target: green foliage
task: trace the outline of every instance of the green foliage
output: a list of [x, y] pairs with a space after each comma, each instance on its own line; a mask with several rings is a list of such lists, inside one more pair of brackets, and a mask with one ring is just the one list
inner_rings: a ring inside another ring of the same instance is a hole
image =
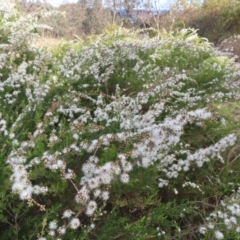
[[234, 34], [239, 34], [239, 21], [240, 5], [239, 1], [235, 0], [221, 0], [219, 1], [205, 0], [202, 6], [196, 14], [190, 18], [186, 24], [188, 26], [195, 27], [193, 28], [199, 29], [199, 34], [207, 38], [211, 41], [215, 43], [220, 41]]

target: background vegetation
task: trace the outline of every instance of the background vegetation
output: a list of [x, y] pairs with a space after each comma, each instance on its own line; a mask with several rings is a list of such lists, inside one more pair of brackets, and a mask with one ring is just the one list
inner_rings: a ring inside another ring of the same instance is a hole
[[[148, 24], [152, 27], [160, 29], [172, 30], [191, 27], [197, 29], [200, 36], [205, 37], [210, 41], [218, 44], [228, 37], [239, 34], [239, 16], [240, 2], [237, 0], [206, 0], [202, 1], [196, 0], [189, 1], [183, 0], [177, 0], [171, 6], [168, 12], [163, 12], [158, 8], [156, 4], [152, 4], [148, 1], [125, 1], [107, 0], [104, 8], [101, 1], [80, 0], [78, 4], [64, 4], [54, 10], [64, 11], [65, 15], [52, 16], [40, 19], [40, 22], [46, 23], [52, 27], [52, 30], [44, 30], [44, 36], [71, 39], [75, 39], [76, 35], [80, 37], [91, 34], [99, 34], [106, 27], [113, 24], [130, 28], [139, 28], [142, 23]], [[47, 4], [42, 4], [38, 1], [33, 1], [23, 0], [19, 6], [21, 10], [27, 13], [33, 13], [40, 10], [47, 9], [53, 9], [53, 7]], [[144, 5], [147, 13], [154, 7], [154, 12], [150, 14], [138, 14], [133, 10], [140, 5]], [[117, 11], [121, 8], [125, 8], [126, 12], [124, 16]]]

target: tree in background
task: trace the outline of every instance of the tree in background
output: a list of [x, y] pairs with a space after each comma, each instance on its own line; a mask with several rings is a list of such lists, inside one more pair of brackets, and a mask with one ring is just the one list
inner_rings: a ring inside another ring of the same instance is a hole
[[199, 29], [199, 34], [207, 38], [214, 43], [218, 43], [232, 35], [240, 33], [240, 0], [205, 0], [199, 9], [198, 14], [192, 17], [188, 22], [188, 26]]
[[82, 36], [92, 34], [97, 34], [101, 33], [103, 29], [112, 24], [120, 25], [126, 27], [138, 27], [143, 24], [147, 24], [153, 26], [158, 22], [160, 17], [152, 14], [153, 6], [151, 0], [107, 0], [103, 2], [102, 0], [80, 0], [76, 3], [66, 3], [57, 8], [54, 8], [45, 1], [44, 2], [37, 0], [22, 0], [19, 4], [19, 6], [23, 12], [29, 13], [33, 13], [38, 10], [45, 9], [54, 9], [64, 13], [64, 16], [61, 14], [40, 19], [40, 23], [49, 25], [53, 30], [45, 30], [40, 32], [41, 35], [46, 37], [61, 38], [73, 39], [75, 35]]
[[86, 34], [98, 34], [102, 32], [102, 30], [112, 22], [112, 15], [110, 9], [106, 8], [104, 8], [101, 0], [97, 0], [89, 1], [85, 0], [83, 1], [79, 1], [79, 4], [83, 7], [86, 14], [86, 17], [82, 24], [82, 29], [85, 35]]
[[[101, 0], [82, 0], [77, 3], [68, 3], [60, 5], [60, 7], [55, 9], [61, 12], [64, 12], [64, 16], [60, 14], [53, 16], [45, 17], [44, 19], [40, 19], [41, 24], [46, 24], [53, 28], [51, 30], [40, 31], [40, 34], [46, 37], [63, 38], [71, 39], [74, 38], [74, 35], [82, 36], [88, 34], [98, 34], [107, 26], [112, 23], [112, 15], [110, 9], [103, 7]], [[22, 11], [28, 13], [34, 13], [35, 11], [47, 8], [53, 9], [55, 8], [45, 2], [43, 3], [39, 1], [33, 1], [23, 0], [19, 5]]]

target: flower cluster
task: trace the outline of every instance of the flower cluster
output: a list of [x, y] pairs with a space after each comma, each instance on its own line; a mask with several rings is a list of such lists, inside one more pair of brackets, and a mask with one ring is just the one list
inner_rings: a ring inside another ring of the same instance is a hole
[[240, 188], [236, 189], [238, 190], [233, 190], [233, 194], [229, 197], [227, 197], [223, 200], [221, 200], [219, 205], [214, 212], [211, 213], [205, 220], [205, 225], [204, 225], [199, 228], [199, 232], [203, 235], [209, 234], [213, 234], [216, 240], [217, 239], [225, 239], [224, 232], [226, 235], [230, 232], [234, 232], [239, 233], [240, 231], [239, 223], [240, 219], [240, 208], [239, 201], [240, 197], [239, 192], [240, 194]]

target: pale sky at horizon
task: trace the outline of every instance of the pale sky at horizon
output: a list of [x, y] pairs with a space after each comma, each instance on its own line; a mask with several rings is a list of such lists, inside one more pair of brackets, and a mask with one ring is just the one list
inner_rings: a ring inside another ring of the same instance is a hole
[[[75, 3], [79, 0], [47, 0], [47, 2], [51, 4], [53, 6], [57, 7], [62, 4], [67, 3]], [[156, 2], [161, 5], [161, 8], [168, 8], [171, 2], [173, 2], [173, 0], [153, 0], [154, 4]]]

